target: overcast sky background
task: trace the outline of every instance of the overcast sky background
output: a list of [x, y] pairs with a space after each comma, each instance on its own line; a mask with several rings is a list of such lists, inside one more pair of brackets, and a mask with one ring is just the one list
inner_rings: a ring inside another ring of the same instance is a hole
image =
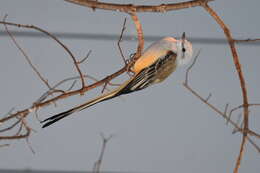
[[[25, 140], [11, 141], [11, 147], [0, 149], [0, 168], [21, 169], [64, 170], [92, 170], [93, 163], [97, 160], [101, 147], [100, 131], [107, 135], [115, 135], [108, 144], [101, 170], [144, 172], [209, 172], [213, 173], [226, 172], [232, 172], [238, 153], [242, 136], [238, 134], [232, 135], [232, 127], [226, 125], [226, 121], [201, 102], [182, 86], [187, 66], [178, 70], [162, 84], [155, 85], [142, 91], [104, 102], [65, 119], [46, 129], [41, 129], [41, 126], [32, 113], [29, 123], [38, 132], [31, 135], [30, 142], [36, 154], [32, 154], [26, 144]], [[0, 16], [7, 14], [9, 21], [25, 24], [32, 24], [52, 32], [62, 32], [116, 34], [120, 34], [124, 17], [128, 16], [126, 34], [135, 34], [135, 27], [127, 14], [98, 10], [94, 12], [90, 9], [65, 2], [61, 0], [22, 0], [0, 0]], [[228, 45], [200, 44], [193, 43], [194, 51], [202, 50], [197, 63], [192, 70], [190, 83], [201, 95], [206, 97], [210, 93], [214, 94], [209, 101], [223, 110], [227, 102], [232, 106], [236, 106], [242, 103], [241, 92], [237, 75], [232, 60]], [[6, 113], [13, 107], [17, 110], [29, 107], [47, 88], [36, 76], [23, 57], [8, 37], [1, 36], [0, 43], [1, 58], [0, 67], [0, 77], [1, 81], [0, 90], [1, 99], [0, 110], [2, 115]], [[184, 30], [188, 37], [207, 37], [224, 38], [223, 32], [213, 19], [200, 7], [160, 14], [144, 13], [139, 14], [145, 35], [154, 35], [179, 37]], [[56, 43], [49, 39], [29, 38], [17, 38], [18, 42], [26, 51], [35, 65], [51, 85], [65, 78], [78, 75], [69, 56]], [[92, 53], [86, 63], [80, 66], [83, 72], [94, 76], [99, 79], [120, 69], [123, 65], [117, 46], [116, 41], [61, 39], [79, 59], [85, 56], [90, 49]], [[241, 0], [215, 0], [211, 5], [231, 28], [234, 38], [253, 38], [260, 37], [259, 7], [260, 1], [256, 0], [247, 1]], [[255, 45], [245, 46], [237, 46], [247, 84], [250, 102], [260, 102], [259, 81], [260, 67], [259, 46]], [[50, 106], [39, 111], [41, 120], [53, 114], [66, 110], [87, 100], [98, 94], [99, 90], [87, 93], [83, 97], [77, 96], [57, 102], [58, 107]], [[260, 168], [260, 156], [252, 146], [247, 144], [241, 167], [241, 172], [259, 173]], [[259, 133], [260, 108], [251, 108], [250, 127]], [[128, 56], [135, 51], [137, 41], [130, 42], [124, 41], [122, 45], [125, 55]], [[151, 1], [128, 1], [147, 5]], [[114, 82], [122, 82], [126, 77]], [[69, 88], [70, 84], [66, 84], [63, 88]], [[146, 47], [152, 42], [145, 42]], [[153, 4], [162, 3], [155, 0]], [[5, 28], [0, 26], [1, 31]]]

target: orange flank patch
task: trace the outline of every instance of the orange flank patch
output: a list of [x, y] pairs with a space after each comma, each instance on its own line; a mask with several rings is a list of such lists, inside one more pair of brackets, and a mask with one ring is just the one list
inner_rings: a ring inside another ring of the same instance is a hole
[[133, 72], [137, 73], [141, 71], [143, 69], [150, 66], [151, 65], [159, 58], [166, 55], [167, 53], [167, 51], [165, 50], [157, 51], [153, 51], [148, 49], [148, 50], [144, 52], [144, 53], [135, 63], [132, 69]]

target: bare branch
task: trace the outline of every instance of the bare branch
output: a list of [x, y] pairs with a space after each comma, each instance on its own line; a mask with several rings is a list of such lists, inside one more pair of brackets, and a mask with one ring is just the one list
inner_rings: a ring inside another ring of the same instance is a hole
[[29, 137], [29, 136], [31, 132], [31, 131], [26, 130], [28, 131], [24, 134], [20, 135], [16, 135], [12, 136], [14, 135], [8, 136], [0, 136], [0, 140], [12, 140], [23, 139]]
[[97, 1], [87, 0], [65, 0], [65, 1], [79, 5], [85, 6], [90, 8], [107, 10], [121, 12], [129, 13], [136, 12], [158, 12], [160, 13], [169, 11], [178, 10], [199, 6], [204, 2], [209, 2], [214, 0], [198, 0], [183, 2], [177, 3], [173, 3], [157, 5], [139, 5], [141, 6], [130, 4], [118, 4], [101, 2]]
[[[198, 52], [193, 61], [191, 65], [187, 68], [185, 78], [185, 82], [183, 84], [184, 87], [200, 100], [216, 112], [220, 115], [225, 119], [229, 121], [234, 127], [236, 129], [240, 132], [244, 133], [243, 130], [245, 129], [241, 129], [239, 125], [230, 119], [229, 118], [227, 114], [225, 114], [225, 111], [223, 112], [216, 107], [209, 103], [206, 97], [206, 99], [205, 99], [197, 92], [189, 86], [189, 74], [191, 70], [194, 66], [198, 58], [199, 54], [199, 52]], [[258, 134], [253, 134], [256, 133], [249, 130], [248, 129], [246, 133], [247, 133], [253, 136], [258, 136]], [[249, 142], [258, 150], [259, 147], [255, 147], [256, 145], [254, 142], [253, 144], [251, 139]], [[246, 138], [250, 139], [249, 137]]]
[[225, 34], [229, 44], [232, 54], [234, 64], [236, 68], [237, 73], [240, 81], [240, 85], [242, 92], [243, 97], [244, 113], [243, 117], [244, 117], [243, 137], [240, 148], [239, 156], [238, 154], [236, 165], [234, 169], [234, 173], [237, 173], [240, 166], [243, 155], [244, 147], [245, 149], [245, 144], [247, 139], [249, 122], [248, 118], [249, 114], [248, 103], [248, 98], [246, 84], [243, 74], [242, 69], [238, 55], [235, 45], [235, 42], [233, 38], [229, 29], [224, 22], [217, 14], [207, 3], [208, 2], [203, 2], [202, 5], [206, 11], [210, 14], [222, 29]]

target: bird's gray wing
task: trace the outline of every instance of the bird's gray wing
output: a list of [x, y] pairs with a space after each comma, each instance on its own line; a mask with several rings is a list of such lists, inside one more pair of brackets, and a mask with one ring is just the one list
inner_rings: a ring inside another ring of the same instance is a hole
[[145, 68], [138, 73], [138, 74], [134, 76], [133, 80], [128, 83], [117, 95], [127, 94], [136, 91], [141, 90], [155, 83], [158, 78], [160, 78], [161, 74], [163, 74], [165, 68], [169, 68], [169, 66], [167, 65], [174, 64], [175, 62], [175, 60], [177, 56], [174, 52], [170, 51], [165, 55], [166, 56], [161, 57], [151, 65], [149, 67]]

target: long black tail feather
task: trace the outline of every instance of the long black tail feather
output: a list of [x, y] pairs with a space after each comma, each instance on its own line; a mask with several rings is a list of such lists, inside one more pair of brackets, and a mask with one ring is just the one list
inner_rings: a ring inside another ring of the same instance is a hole
[[128, 94], [135, 91], [141, 90], [152, 84], [153, 80], [153, 75], [147, 75], [151, 70], [150, 68], [146, 68], [139, 72], [135, 77], [130, 80], [125, 82], [126, 83], [120, 86], [122, 87], [120, 87], [115, 90], [111, 91], [111, 92], [104, 95], [102, 95], [84, 104], [80, 105], [79, 106], [69, 110], [50, 117], [40, 122], [43, 123], [44, 123], [42, 127], [43, 128], [47, 127], [60, 120], [64, 118], [77, 111], [80, 111], [96, 104], [113, 98], [121, 95]]
[[44, 123], [42, 127], [43, 128], [47, 127], [56, 122], [66, 117], [71, 114], [76, 110], [73, 109], [69, 109], [71, 110], [66, 111], [50, 117], [40, 122], [43, 123]]

